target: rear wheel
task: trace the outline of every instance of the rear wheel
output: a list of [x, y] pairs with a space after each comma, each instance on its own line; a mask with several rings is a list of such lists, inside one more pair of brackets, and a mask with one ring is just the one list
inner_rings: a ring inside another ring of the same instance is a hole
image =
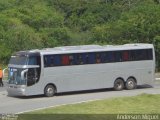
[[44, 93], [46, 97], [50, 97], [54, 96], [54, 95], [56, 92], [56, 88], [52, 85], [47, 85], [44, 90]]
[[124, 81], [121, 79], [119, 78], [115, 80], [114, 85], [114, 89], [117, 91], [119, 91], [123, 89], [124, 87]]
[[126, 89], [131, 90], [131, 89], [135, 89], [137, 85], [135, 79], [133, 78], [128, 78], [125, 85]]

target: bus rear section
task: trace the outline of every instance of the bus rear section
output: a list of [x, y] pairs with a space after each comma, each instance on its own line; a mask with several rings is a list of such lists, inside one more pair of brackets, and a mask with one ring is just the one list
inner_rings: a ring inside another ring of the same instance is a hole
[[[137, 85], [142, 85], [146, 84], [153, 85], [155, 67], [155, 63], [154, 50], [153, 45], [149, 45], [145, 46], [141, 45], [135, 45], [124, 48], [116, 49], [111, 49], [104, 51], [99, 51], [75, 53], [55, 54], [50, 54], [44, 55], [44, 76], [47, 83], [51, 83], [51, 85], [55, 86], [56, 92], [62, 92], [75, 91], [86, 90], [106, 88], [110, 88], [114, 87], [116, 91], [117, 90], [121, 90], [125, 88], [130, 90], [136, 88]], [[99, 56], [101, 62], [97, 62], [96, 56]], [[68, 58], [64, 63], [62, 57]], [[54, 61], [59, 61], [57, 62], [51, 62], [54, 57]], [[120, 46], [123, 47], [125, 46]]]

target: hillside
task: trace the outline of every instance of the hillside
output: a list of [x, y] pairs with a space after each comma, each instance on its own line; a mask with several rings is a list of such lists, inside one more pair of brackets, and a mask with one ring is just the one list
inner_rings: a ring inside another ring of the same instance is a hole
[[7, 63], [10, 56], [13, 52], [20, 50], [24, 50], [36, 48], [52, 47], [59, 46], [68, 45], [91, 44], [120, 44], [137, 42], [154, 43], [156, 46], [156, 52], [157, 56], [159, 55], [160, 43], [160, 23], [160, 0], [34, 0], [30, 1], [26, 0], [0, 0], [0, 42], [1, 40], [0, 49], [0, 63]]

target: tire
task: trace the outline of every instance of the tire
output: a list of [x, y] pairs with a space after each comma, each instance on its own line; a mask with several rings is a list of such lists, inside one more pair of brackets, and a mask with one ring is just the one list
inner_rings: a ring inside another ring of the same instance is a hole
[[115, 80], [114, 85], [114, 90], [119, 91], [124, 89], [124, 81], [121, 79], [119, 78]]
[[136, 88], [137, 84], [134, 78], [128, 78], [125, 84], [125, 86], [127, 90], [131, 90]]
[[52, 85], [47, 85], [44, 90], [44, 94], [46, 97], [50, 97], [54, 96], [56, 92], [56, 88]]

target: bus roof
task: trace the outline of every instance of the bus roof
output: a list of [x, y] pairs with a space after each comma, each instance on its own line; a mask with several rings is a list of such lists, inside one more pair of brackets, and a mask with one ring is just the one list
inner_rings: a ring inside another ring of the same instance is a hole
[[26, 51], [30, 53], [35, 52], [40, 52], [40, 54], [53, 54], [74, 53], [89, 52], [108, 51], [121, 50], [125, 50], [140, 49], [149, 48], [153, 48], [153, 45], [151, 44], [139, 43], [135, 43], [137, 44], [132, 44], [116, 45], [103, 45], [105, 46], [97, 45], [88, 45], [72, 46], [67, 46], [59, 47], [49, 48], [45, 48], [40, 50], [36, 49], [37, 50], [32, 50]]

